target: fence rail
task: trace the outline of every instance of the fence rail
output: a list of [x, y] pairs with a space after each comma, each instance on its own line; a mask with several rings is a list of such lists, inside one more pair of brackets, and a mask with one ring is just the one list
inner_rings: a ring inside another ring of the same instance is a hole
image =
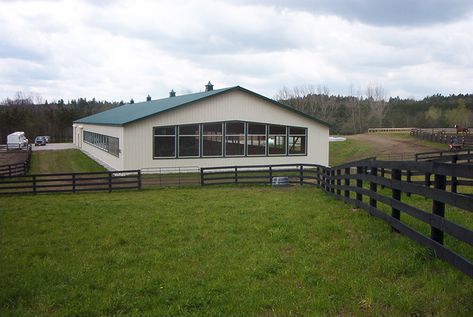
[[0, 195], [5, 194], [37, 194], [42, 193], [65, 192], [100, 191], [110, 191], [128, 189], [141, 189], [141, 170], [126, 170], [124, 171], [111, 171], [99, 172], [77, 173], [40, 174], [4, 178], [0, 180]]
[[201, 168], [200, 175], [200, 182], [202, 186], [213, 185], [242, 184], [271, 184], [274, 177], [287, 176], [289, 184], [307, 184], [319, 186], [322, 181], [321, 177], [323, 166], [314, 164], [278, 164], [276, 165], [254, 165], [213, 167]]
[[465, 133], [457, 134], [455, 129], [447, 128], [445, 129], [412, 129], [410, 133], [413, 136], [420, 139], [435, 142], [446, 144], [451, 144], [455, 137], [461, 144], [462, 142], [463, 147], [472, 148], [473, 146], [473, 134], [463, 134]]
[[22, 162], [14, 163], [12, 164], [0, 165], [0, 179], [3, 177], [8, 177], [26, 175], [29, 169], [31, 159], [32, 151], [31, 144], [26, 147], [20, 148], [21, 149], [16, 148], [15, 150], [9, 150], [5, 147], [0, 149], [0, 153], [9, 153], [1, 155], [7, 155], [27, 152], [26, 159]]

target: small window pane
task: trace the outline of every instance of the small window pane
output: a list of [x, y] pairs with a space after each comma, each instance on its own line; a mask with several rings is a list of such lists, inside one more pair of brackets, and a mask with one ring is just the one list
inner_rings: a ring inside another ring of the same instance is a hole
[[226, 149], [225, 152], [227, 156], [243, 156], [244, 154], [245, 138], [244, 136], [227, 136], [225, 145]]
[[191, 157], [199, 156], [199, 136], [183, 136], [179, 137], [179, 157], [186, 157], [193, 156]]
[[248, 155], [264, 155], [266, 154], [265, 149], [266, 151], [266, 137], [264, 136], [256, 136], [248, 135], [247, 142], [247, 151]]
[[285, 126], [275, 125], [269, 125], [269, 134], [278, 134], [285, 135], [286, 133], [286, 128]]
[[203, 156], [222, 156], [222, 136], [215, 136], [211, 135], [213, 136], [204, 136], [203, 139]]
[[229, 135], [233, 135], [244, 134], [244, 123], [242, 122], [227, 122], [226, 125], [226, 134]]
[[276, 135], [270, 135], [268, 139], [269, 153], [270, 154], [278, 155], [282, 155], [286, 154], [286, 136]]
[[248, 134], [258, 134], [262, 135], [266, 134], [266, 125], [264, 124], [262, 124], [248, 123]]
[[179, 126], [179, 135], [198, 135], [199, 133], [199, 125], [197, 124], [194, 124], [190, 125], [185, 125]]
[[157, 135], [175, 135], [175, 128], [174, 126], [170, 126], [168, 127], [155, 127], [154, 130], [155, 128], [154, 134]]
[[290, 127], [290, 134], [298, 134], [303, 135], [305, 134], [305, 130], [307, 129], [304, 128], [294, 127]]
[[210, 124], [203, 124], [203, 134], [206, 135], [221, 135], [222, 133], [222, 123], [212, 123]]
[[305, 154], [306, 152], [306, 137], [304, 136], [290, 136], [288, 145], [289, 147], [289, 154]]
[[173, 136], [155, 136], [154, 139], [154, 157], [175, 157], [175, 137]]

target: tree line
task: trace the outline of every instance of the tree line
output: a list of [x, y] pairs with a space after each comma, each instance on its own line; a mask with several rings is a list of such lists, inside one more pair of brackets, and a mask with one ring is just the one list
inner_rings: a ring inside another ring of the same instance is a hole
[[351, 88], [349, 96], [331, 95], [327, 87], [304, 86], [290, 89], [284, 88], [279, 91], [275, 99], [294, 108], [314, 116], [326, 122], [331, 124], [331, 133], [346, 134], [365, 133], [369, 128], [380, 127], [392, 128], [399, 127], [437, 128], [458, 126], [467, 127], [473, 127], [473, 94], [462, 94], [445, 96], [438, 94], [426, 97], [421, 100], [417, 100], [410, 98], [403, 99], [399, 97], [387, 97], [384, 88], [380, 86], [369, 86], [363, 93], [359, 90], [355, 92]]
[[[473, 127], [473, 94], [464, 94], [444, 96], [439, 94], [433, 95], [420, 100], [408, 98], [404, 99], [397, 97], [387, 98], [385, 90], [382, 86], [370, 86], [364, 92], [351, 90], [348, 96], [332, 95], [327, 87], [304, 86], [290, 89], [282, 88], [274, 98], [279, 101], [331, 124], [331, 133], [343, 134], [364, 133], [371, 127], [417, 127], [421, 128], [436, 127], [451, 127], [455, 125]], [[61, 99], [53, 102], [49, 102], [19, 93], [13, 98], [6, 98], [0, 102], [0, 143], [6, 143], [7, 135], [15, 131], [24, 131], [31, 142], [36, 135], [50, 135], [53, 142], [72, 142], [72, 124], [74, 120], [122, 105], [124, 101], [98, 101], [94, 99], [89, 100], [82, 98], [65, 101]]]
[[24, 131], [31, 144], [34, 140], [34, 137], [40, 135], [47, 135], [51, 137], [51, 142], [68, 142], [72, 141], [72, 124], [74, 120], [90, 115], [124, 104], [124, 101], [116, 102], [89, 100], [82, 98], [71, 100], [66, 102], [62, 99], [52, 102], [37, 100], [30, 96], [26, 96], [18, 92], [14, 98], [8, 98], [0, 101], [0, 144], [5, 144], [7, 140], [7, 135], [16, 131]]

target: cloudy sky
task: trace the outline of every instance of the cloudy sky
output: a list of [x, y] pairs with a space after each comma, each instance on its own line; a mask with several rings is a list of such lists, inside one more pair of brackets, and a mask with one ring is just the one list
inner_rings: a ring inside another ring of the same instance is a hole
[[244, 0], [195, 0], [147, 1], [143, 0], [103, 1], [22, 1], [0, 0], [0, 99], [14, 96], [17, 91], [40, 96], [49, 100], [81, 97], [112, 100], [144, 100], [148, 93], [154, 98], [166, 97], [172, 88], [179, 94], [201, 91], [209, 80], [218, 88], [238, 85], [272, 97], [282, 88], [308, 85], [327, 86], [331, 93], [346, 95], [351, 89], [363, 91], [368, 85], [382, 85], [390, 96], [421, 98], [431, 94], [473, 93], [473, 0]]

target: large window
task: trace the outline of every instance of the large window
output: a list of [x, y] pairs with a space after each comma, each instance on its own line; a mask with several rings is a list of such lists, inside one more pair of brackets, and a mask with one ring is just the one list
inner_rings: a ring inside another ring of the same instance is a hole
[[286, 126], [276, 125], [268, 125], [268, 147], [269, 155], [286, 155]]
[[202, 124], [202, 156], [223, 156], [223, 123], [219, 122], [219, 123]]
[[225, 150], [225, 156], [245, 156], [245, 122], [226, 122], [225, 127], [226, 125]]
[[[227, 122], [220, 122], [154, 127], [154, 158], [223, 157], [248, 156], [276, 156], [307, 155], [307, 129], [300, 127], [290, 127], [282, 125], [236, 121]], [[114, 148], [109, 145], [111, 140], [103, 136], [95, 140], [100, 146]], [[116, 148], [118, 152], [118, 139], [116, 139]]]
[[200, 157], [200, 135], [199, 124], [191, 124], [189, 125], [183, 125], [179, 126], [179, 157]]
[[167, 158], [171, 158], [176, 157], [176, 126], [169, 126], [167, 127], [154, 127], [154, 157]]
[[305, 128], [293, 127], [289, 127], [289, 140], [288, 144], [289, 152], [290, 155], [302, 155], [306, 154], [306, 137], [307, 131]]
[[114, 137], [96, 133], [88, 131], [84, 131], [83, 138], [84, 142], [94, 146], [111, 154], [115, 156], [119, 156], [119, 138]]
[[266, 155], [266, 125], [257, 123], [248, 123], [247, 142], [247, 153], [249, 156], [260, 155]]

